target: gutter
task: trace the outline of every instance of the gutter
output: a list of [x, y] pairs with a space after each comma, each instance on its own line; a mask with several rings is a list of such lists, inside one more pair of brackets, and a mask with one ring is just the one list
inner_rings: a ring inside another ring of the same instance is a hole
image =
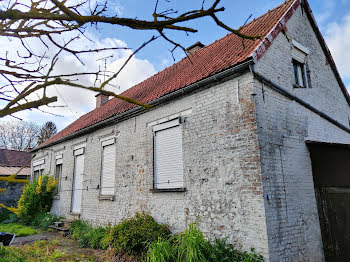
[[269, 79], [260, 74], [255, 71], [252, 65], [250, 65], [250, 70], [255, 78], [259, 80], [270, 87], [272, 89], [290, 99], [296, 102], [305, 107], [311, 111], [315, 113], [324, 119], [328, 121], [350, 134], [350, 128], [349, 128], [328, 115], [319, 110], [310, 104], [301, 99], [282, 87]]
[[[210, 84], [218, 82], [234, 74], [241, 72], [245, 70], [249, 70], [249, 68], [254, 62], [251, 57], [241, 63], [237, 65], [223, 71], [182, 88], [167, 94], [152, 101], [147, 104], [157, 106], [163, 103], [167, 102], [184, 95], [192, 92], [202, 87], [206, 87], [208, 88]], [[48, 147], [57, 144], [61, 143], [74, 138], [78, 137], [96, 130], [109, 125], [114, 122], [119, 122], [141, 114], [147, 112], [148, 110], [142, 107], [138, 106], [97, 123], [73, 133], [46, 145], [40, 146], [31, 150], [30, 152], [33, 153], [37, 151]]]

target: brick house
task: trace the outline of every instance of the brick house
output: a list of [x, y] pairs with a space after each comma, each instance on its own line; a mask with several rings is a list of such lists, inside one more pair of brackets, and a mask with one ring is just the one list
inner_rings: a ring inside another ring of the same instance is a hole
[[70, 218], [78, 217], [96, 224], [115, 223], [140, 211], [149, 212], [157, 221], [169, 224], [173, 231], [181, 231], [191, 222], [197, 222], [202, 231], [209, 237], [226, 237], [239, 248], [248, 249], [252, 246], [269, 261], [315, 261], [343, 259], [349, 255], [349, 250], [345, 250], [350, 232], [345, 226], [349, 220], [343, 207], [349, 203], [348, 186], [350, 131], [349, 123], [350, 99], [325, 42], [318, 28], [307, 0], [290, 0], [249, 23], [241, 30], [248, 35], [260, 34], [263, 40], [244, 41], [231, 34], [207, 46], [195, 45], [190, 53], [192, 63], [186, 58], [124, 92], [125, 96], [154, 105], [149, 111], [117, 99], [110, 99], [98, 94], [96, 109], [83, 116], [34, 150], [33, 169], [49, 172], [60, 178], [59, 191], [54, 200], [52, 212]]
[[[17, 174], [16, 178], [23, 179], [29, 179], [31, 172], [31, 153], [27, 151], [23, 151], [4, 149], [0, 149], [0, 176], [4, 176], [7, 177], [14, 174]], [[0, 181], [0, 188], [6, 188], [6, 192], [0, 193], [0, 202], [8, 206], [16, 206], [17, 202], [21, 195], [23, 187], [26, 184], [20, 183], [9, 183], [4, 181]]]

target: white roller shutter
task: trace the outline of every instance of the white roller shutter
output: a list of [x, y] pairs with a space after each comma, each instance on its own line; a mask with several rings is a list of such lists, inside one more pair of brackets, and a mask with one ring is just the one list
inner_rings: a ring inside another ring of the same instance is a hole
[[291, 54], [293, 58], [294, 59], [303, 64], [305, 63], [306, 58], [309, 53], [309, 49], [305, 47], [296, 41], [294, 40], [292, 40], [292, 50]]
[[306, 54], [304, 52], [297, 48], [293, 48], [292, 51], [292, 53], [291, 54], [294, 59], [301, 63], [305, 63], [306, 58]]
[[160, 189], [179, 188], [183, 188], [184, 185], [183, 180], [183, 168], [182, 145], [182, 138], [181, 129], [180, 125], [179, 125], [162, 130], [156, 131], [155, 134], [155, 155], [154, 153], [155, 161], [155, 175], [154, 180], [155, 188]]
[[33, 161], [33, 171], [36, 171], [43, 170], [45, 166], [45, 159], [40, 159], [42, 160]]
[[114, 144], [110, 144], [103, 147], [102, 162], [101, 186], [101, 195], [114, 195], [115, 185], [115, 159], [116, 155], [115, 144], [113, 143]]

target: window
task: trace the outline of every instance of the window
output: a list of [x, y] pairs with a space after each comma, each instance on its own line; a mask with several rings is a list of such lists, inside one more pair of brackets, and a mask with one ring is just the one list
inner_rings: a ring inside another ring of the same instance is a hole
[[60, 151], [59, 153], [56, 153], [55, 157], [56, 161], [55, 170], [55, 179], [58, 179], [58, 183], [56, 188], [54, 192], [54, 193], [56, 196], [59, 192], [61, 184], [62, 173], [63, 161], [63, 155]]
[[293, 64], [295, 79], [295, 85], [297, 85], [299, 87], [307, 87], [307, 81], [305, 65], [304, 64], [297, 61], [293, 59]]
[[182, 141], [182, 132], [179, 119], [177, 119], [158, 125], [153, 128], [154, 134], [154, 189], [180, 189], [184, 187], [183, 170]]
[[33, 161], [33, 179], [37, 179], [38, 177], [44, 173], [44, 169], [45, 159], [43, 159], [39, 160]]
[[115, 137], [107, 139], [101, 141], [102, 149], [102, 161], [101, 176], [101, 180], [100, 195], [103, 196], [110, 196], [114, 195], [115, 191], [115, 160], [116, 156], [115, 141]]
[[41, 169], [39, 170], [35, 170], [34, 173], [34, 179], [36, 179], [41, 175], [43, 174], [44, 170], [45, 169]]
[[302, 87], [307, 88], [308, 86], [308, 81], [305, 62], [309, 53], [309, 49], [305, 47], [296, 41], [292, 39], [292, 48], [291, 53], [293, 66], [294, 76], [295, 81], [294, 82], [294, 86], [297, 87]]

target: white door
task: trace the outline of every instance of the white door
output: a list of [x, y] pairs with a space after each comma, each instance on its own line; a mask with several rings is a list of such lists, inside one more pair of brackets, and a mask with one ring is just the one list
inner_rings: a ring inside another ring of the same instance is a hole
[[72, 213], [80, 213], [81, 209], [82, 194], [83, 188], [83, 182], [84, 162], [84, 154], [80, 154], [75, 156], [75, 164], [74, 173], [73, 184], [72, 205]]

